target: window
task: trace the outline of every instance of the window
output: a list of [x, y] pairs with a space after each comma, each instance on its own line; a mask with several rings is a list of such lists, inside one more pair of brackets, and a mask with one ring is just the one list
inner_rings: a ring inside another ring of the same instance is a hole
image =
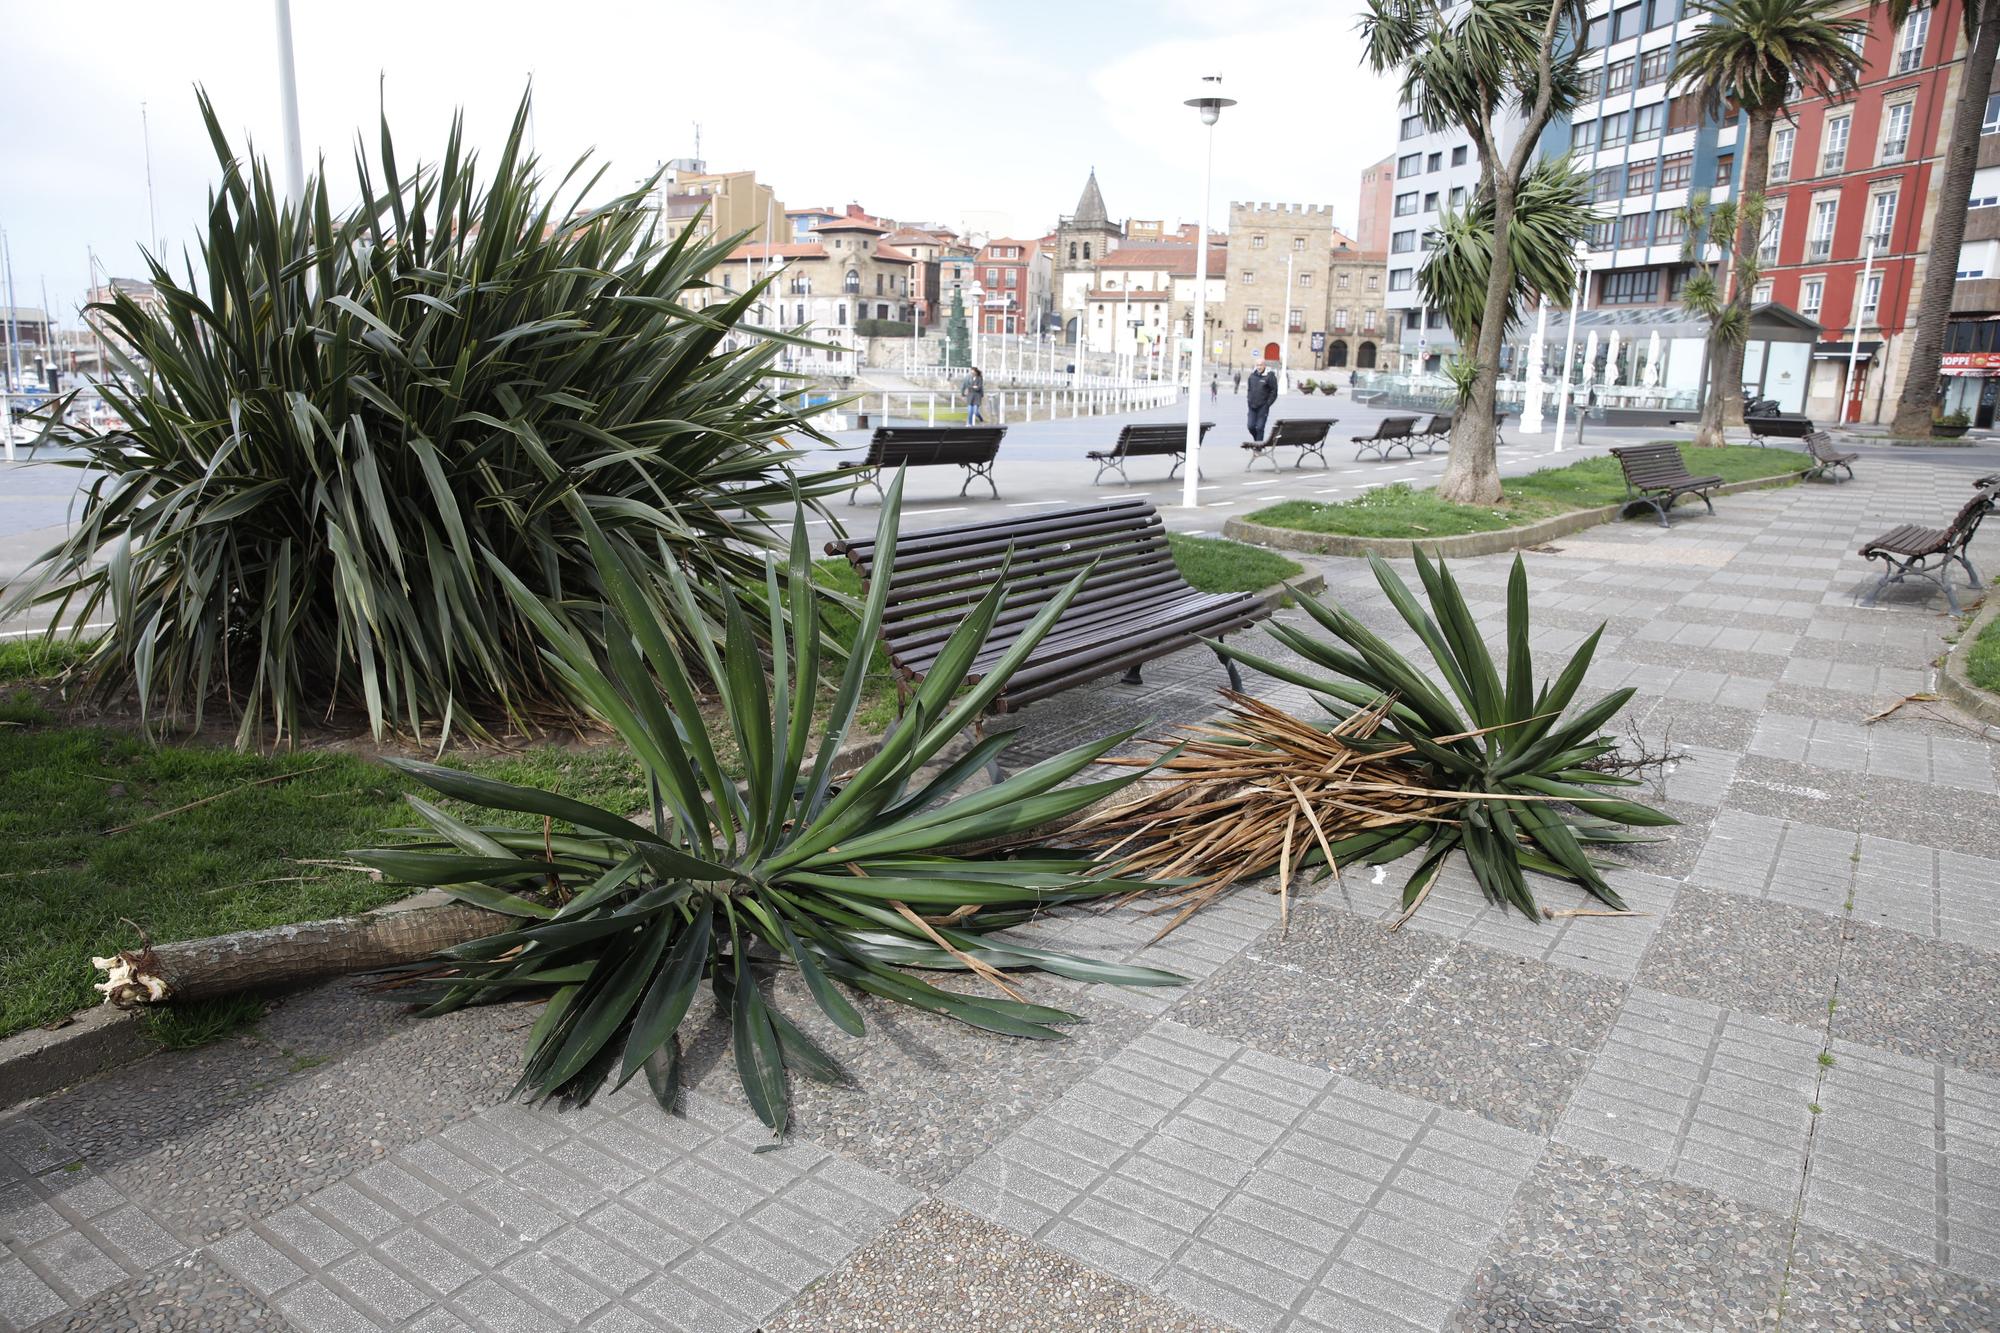
[[1893, 69], [1897, 73], [1909, 73], [1922, 65], [1931, 16], [1930, 8], [1912, 9], [1905, 20], [1899, 36]]
[[2000, 133], [2000, 93], [1995, 93], [1988, 96], [1982, 122], [1982, 135]]
[[1392, 233], [1391, 253], [1408, 253], [1414, 251], [1416, 247], [1416, 232], [1412, 230], [1406, 230]]
[[1851, 114], [1827, 119], [1822, 153], [1821, 174], [1835, 174], [1845, 169], [1846, 152], [1851, 128]]
[[1428, 155], [1425, 168], [1427, 172], [1435, 172], [1441, 170], [1443, 165], [1443, 152], [1436, 152]]
[[1672, 23], [1680, 17], [1680, 0], [1647, 0], [1647, 26], [1649, 30], [1663, 27]]
[[1585, 32], [1584, 45], [1585, 50], [1599, 49], [1609, 44], [1611, 29], [1611, 17], [1607, 15], [1590, 20]]
[[1644, 4], [1633, 4], [1616, 10], [1613, 16], [1613, 41], [1620, 41], [1638, 36], [1644, 29]]
[[1600, 169], [1593, 173], [1591, 198], [1593, 202], [1604, 202], [1618, 197], [1621, 169], [1614, 167]]
[[1416, 192], [1396, 195], [1393, 209], [1394, 215], [1400, 217], [1417, 214], [1419, 197]]
[[1782, 203], [1767, 204], [1761, 226], [1758, 259], [1761, 264], [1774, 264], [1779, 262], [1779, 251], [1782, 235], [1785, 211]]
[[1616, 220], [1601, 220], [1591, 223], [1588, 234], [1588, 242], [1591, 249], [1595, 251], [1609, 250], [1614, 248], [1616, 240]]
[[1700, 120], [1700, 108], [1698, 100], [1693, 94], [1684, 94], [1671, 99], [1668, 105], [1667, 132], [1672, 133], [1695, 128]]
[[1825, 260], [1831, 256], [1837, 211], [1837, 199], [1823, 199], [1814, 202], [1808, 249], [1808, 262]]
[[1452, 187], [1449, 197], [1450, 207], [1456, 210], [1464, 207], [1467, 201], [1467, 187]]
[[1775, 183], [1789, 180], [1796, 136], [1795, 126], [1780, 126], [1773, 130], [1769, 158], [1768, 181]]
[[1379, 291], [1380, 287], [1380, 277], [1379, 273], [1372, 273], [1368, 275], [1366, 283], [1367, 290], [1371, 292]]
[[1654, 243], [1659, 244], [1679, 244], [1685, 237], [1685, 220], [1678, 210], [1666, 209], [1657, 211], [1653, 214], [1654, 228]]
[[1091, 257], [1091, 244], [1087, 240], [1083, 245], [1083, 258], [1088, 261]]
[[1986, 240], [1963, 245], [1960, 252], [1955, 276], [1961, 280], [1984, 278], [1995, 272], [2000, 265], [1995, 262], [2000, 259], [2000, 242]]
[[1824, 281], [1821, 277], [1805, 278], [1801, 284], [1800, 292], [1799, 311], [1803, 314], [1816, 317], [1820, 312], [1823, 303]]
[[1255, 271], [1246, 269], [1241, 271], [1240, 282], [1245, 285], [1255, 284]]
[[1004, 271], [1005, 286], [1010, 288], [1017, 287], [1020, 270], [1014, 268], [1010, 268]]
[[1260, 250], [1266, 248], [1266, 236], [1259, 234], [1253, 234], [1251, 241], [1252, 248]]
[[1630, 114], [1626, 112], [1618, 112], [1601, 118], [1600, 123], [1599, 143], [1601, 147], [1608, 148], [1619, 146], [1627, 142], [1630, 131]]
[[1244, 317], [1244, 328], [1249, 329], [1260, 329], [1262, 325], [1261, 306], [1245, 306]]
[[1599, 123], [1595, 120], [1576, 122], [1572, 128], [1572, 148], [1579, 150], [1587, 150], [1595, 147], [1598, 141]]
[[1657, 271], [1652, 269], [1608, 272], [1604, 277], [1602, 285], [1602, 299], [1605, 304], [1641, 304], [1653, 302], [1657, 297], [1659, 285]]
[[1635, 60], [1629, 58], [1609, 65], [1605, 72], [1605, 94], [1613, 94], [1627, 91], [1631, 88], [1635, 66]]
[[1862, 296], [1862, 315], [1864, 320], [1872, 320], [1876, 315], [1879, 308], [1883, 283], [1883, 273], [1875, 272], [1869, 274], [1864, 286]]
[[1389, 290], [1398, 292], [1411, 290], [1413, 281], [1413, 269], [1397, 269], [1390, 273]]
[[1880, 152], [1877, 160], [1883, 164], [1901, 162], [1907, 155], [1909, 136], [1913, 113], [1913, 101], [1903, 101], [1885, 107]]
[[[860, 279], [858, 270], [850, 269], [845, 272], [842, 291], [847, 294], [858, 294], [860, 290]], [[992, 276], [992, 270], [988, 270], [989, 281]]]
[[1968, 209], [2000, 206], [2000, 166], [1976, 169], [1968, 203]]
[[1757, 283], [1753, 289], [1752, 300], [1753, 305], [1760, 305], [1767, 304], [1771, 301], [1773, 292], [1773, 282], [1767, 279]]
[[1432, 212], [1438, 210], [1439, 198], [1438, 192], [1427, 192], [1424, 196], [1423, 211]]
[[1464, 145], [1454, 147], [1451, 151], [1451, 165], [1455, 167], [1465, 165], [1468, 158], [1468, 147]]
[[1640, 57], [1638, 72], [1639, 86], [1644, 87], [1665, 82], [1670, 76], [1673, 64], [1672, 48], [1663, 47], [1645, 53]]
[[1890, 249], [1898, 201], [1899, 189], [1892, 188], [1875, 194], [1872, 199], [1869, 235], [1878, 250]]
[[1297, 286], [1303, 288], [1312, 288], [1314, 275], [1311, 271], [1304, 271], [1297, 274]]
[[1636, 143], [1657, 139], [1661, 135], [1665, 108], [1663, 104], [1656, 103], [1636, 108], [1632, 113], [1632, 141]]
[[1420, 173], [1422, 166], [1422, 154], [1413, 153], [1402, 156], [1398, 161], [1397, 172], [1397, 178], [1407, 178]]
[[[998, 269], [989, 267], [985, 269], [985, 284], [990, 287], [998, 285]], [[852, 276], [851, 270], [849, 275]]]
[[1733, 169], [1734, 163], [1733, 154], [1722, 154], [1717, 157], [1714, 181], [1715, 186], [1729, 186], [1733, 179]]
[[1304, 315], [1301, 308], [1289, 308], [1287, 316], [1287, 327], [1289, 332], [1300, 332], [1304, 330]]
[[1295, 236], [1292, 240], [1292, 250], [1296, 252], [1303, 252], [1306, 248], [1306, 238], [1302, 236]]
[[1640, 247], [1649, 243], [1651, 228], [1651, 215], [1646, 213], [1623, 215], [1619, 221], [1619, 245], [1625, 247]]
[[1405, 140], [1421, 135], [1425, 130], [1421, 115], [1409, 115], [1402, 118], [1400, 137]]
[[1660, 161], [1659, 188], [1663, 191], [1689, 186], [1691, 178], [1692, 154], [1688, 152], [1669, 155]]
[[1363, 311], [1362, 332], [1369, 334], [1377, 333], [1379, 311], [1371, 308]]
[[1333, 325], [1336, 330], [1345, 330], [1348, 326], [1348, 308], [1342, 307], [1336, 309], [1334, 313]]
[[847, 305], [843, 302], [836, 305], [837, 324], [844, 326], [847, 322]]

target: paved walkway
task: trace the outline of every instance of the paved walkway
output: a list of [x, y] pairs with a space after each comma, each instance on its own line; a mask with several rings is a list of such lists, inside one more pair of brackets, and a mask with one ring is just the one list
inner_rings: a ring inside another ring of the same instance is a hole
[[[1136, 993], [1047, 982], [1034, 990], [1091, 1020], [1060, 1046], [1012, 1042], [876, 1005], [863, 1041], [834, 1034], [792, 986], [779, 1001], [850, 1063], [852, 1088], [800, 1087], [795, 1139], [774, 1152], [743, 1104], [718, 1025], [699, 1013], [687, 1118], [669, 1119], [630, 1090], [567, 1116], [504, 1102], [531, 1012], [509, 1006], [419, 1023], [332, 986], [277, 1006], [251, 1037], [142, 1063], [0, 1119], [0, 1327], [347, 1329], [879, 1329], [1994, 1328], [2000, 1320], [2000, 746], [1930, 708], [1863, 719], [1925, 685], [1950, 622], [1921, 587], [1864, 610], [1859, 539], [1900, 521], [1939, 521], [1966, 498], [1969, 469], [1869, 460], [1856, 482], [1735, 495], [1662, 531], [1646, 521], [1595, 529], [1528, 556], [1543, 668], [1602, 620], [1609, 623], [1592, 689], [1638, 688], [1622, 725], [1689, 751], [1658, 799], [1685, 821], [1671, 841], [1639, 850], [1613, 881], [1649, 917], [1532, 922], [1488, 908], [1462, 869], [1449, 873], [1405, 932], [1383, 933], [1400, 875], [1358, 872], [1296, 904], [1286, 933], [1268, 895], [1246, 890], [1149, 951], [1147, 921], [1085, 914], [1038, 923], [1034, 934], [1108, 956], [1148, 956], [1189, 976], [1187, 989]], [[1198, 651], [1149, 671], [1149, 686], [1079, 690], [1028, 713], [1031, 750], [1132, 717], [1193, 717], [1221, 675]], [[1328, 560], [1329, 593], [1406, 643], [1363, 568]], [[1505, 558], [1455, 566], [1489, 627], [1503, 616]], [[1975, 552], [2000, 573], [2000, 530]], [[1543, 885], [1549, 907], [1579, 904], [1579, 893]]]

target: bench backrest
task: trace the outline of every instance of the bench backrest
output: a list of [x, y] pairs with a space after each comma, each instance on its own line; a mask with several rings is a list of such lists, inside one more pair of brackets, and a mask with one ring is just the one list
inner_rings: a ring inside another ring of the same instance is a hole
[[1450, 413], [1432, 414], [1430, 422], [1424, 433], [1429, 434], [1449, 434], [1453, 428], [1454, 420], [1454, 415]]
[[1335, 419], [1321, 418], [1287, 418], [1277, 422], [1268, 443], [1273, 446], [1298, 446], [1315, 444], [1324, 441]]
[[[1117, 457], [1159, 454], [1179, 454], [1185, 452], [1186, 423], [1134, 423], [1123, 427], [1111, 455]], [[1214, 422], [1201, 422], [1199, 439], [1204, 439]]]
[[1386, 417], [1380, 422], [1374, 435], [1367, 438], [1382, 439], [1403, 437], [1412, 434], [1417, 421], [1417, 417], [1403, 416]]
[[1674, 485], [1691, 478], [1678, 445], [1668, 443], [1615, 447], [1610, 451], [1619, 461], [1628, 484], [1641, 490]]
[[[1000, 577], [1003, 562], [1013, 553], [1006, 574], [1007, 593], [988, 644], [1006, 643], [1084, 567], [1098, 563], [1067, 614], [1142, 604], [1187, 588], [1174, 563], [1163, 523], [1155, 507], [1142, 499], [1130, 498], [1008, 519], [898, 535], [882, 635], [893, 656], [940, 645]], [[845, 555], [866, 581], [876, 577], [874, 540], [828, 542], [827, 553]]]
[[1968, 545], [1984, 517], [2000, 502], [2000, 495], [1992, 488], [1983, 488], [1976, 491], [1972, 499], [1962, 506], [1947, 529], [1945, 545], [1946, 549], [1958, 549]]
[[879, 427], [872, 435], [866, 465], [890, 467], [904, 465], [987, 463], [995, 460], [1006, 426], [974, 426], [970, 427]]
[[1828, 461], [1829, 456], [1839, 452], [1834, 449], [1830, 435], [1823, 431], [1813, 431], [1804, 436], [1804, 444], [1809, 454], [1817, 461]]

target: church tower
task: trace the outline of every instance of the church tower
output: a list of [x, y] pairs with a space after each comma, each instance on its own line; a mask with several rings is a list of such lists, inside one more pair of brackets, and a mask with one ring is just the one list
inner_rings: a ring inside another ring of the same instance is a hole
[[1056, 304], [1063, 318], [1065, 342], [1076, 342], [1077, 323], [1088, 306], [1088, 293], [1095, 281], [1094, 263], [1116, 248], [1123, 238], [1123, 226], [1110, 220], [1093, 168], [1090, 172], [1074, 213], [1058, 220], [1053, 268]]

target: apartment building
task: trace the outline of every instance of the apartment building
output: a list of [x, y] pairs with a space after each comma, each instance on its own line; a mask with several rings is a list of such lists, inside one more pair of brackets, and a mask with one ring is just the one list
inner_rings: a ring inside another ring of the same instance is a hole
[[1382, 366], [1387, 328], [1384, 305], [1385, 253], [1338, 243], [1329, 258], [1323, 345], [1313, 348], [1313, 368], [1371, 370]]
[[1468, 136], [1459, 128], [1432, 129], [1406, 109], [1399, 122], [1399, 143], [1393, 158], [1393, 176], [1377, 187], [1386, 189], [1390, 197], [1384, 301], [1387, 334], [1397, 353], [1392, 370], [1436, 369], [1442, 357], [1457, 348], [1455, 340], [1439, 311], [1425, 308], [1416, 279], [1427, 248], [1426, 237], [1438, 224], [1447, 210], [1464, 207], [1478, 186], [1479, 160]]
[[1363, 171], [1360, 180], [1355, 238], [1357, 249], [1367, 252], [1384, 252], [1388, 248], [1397, 156], [1393, 154]]
[[1314, 347], [1316, 340], [1323, 356], [1326, 340], [1327, 290], [1333, 252], [1342, 245], [1352, 249], [1354, 240], [1335, 225], [1333, 207], [1323, 204], [1230, 203], [1226, 253], [1227, 265], [1220, 356], [1224, 367], [1247, 368], [1266, 360], [1281, 361], [1294, 370], [1316, 367]]

